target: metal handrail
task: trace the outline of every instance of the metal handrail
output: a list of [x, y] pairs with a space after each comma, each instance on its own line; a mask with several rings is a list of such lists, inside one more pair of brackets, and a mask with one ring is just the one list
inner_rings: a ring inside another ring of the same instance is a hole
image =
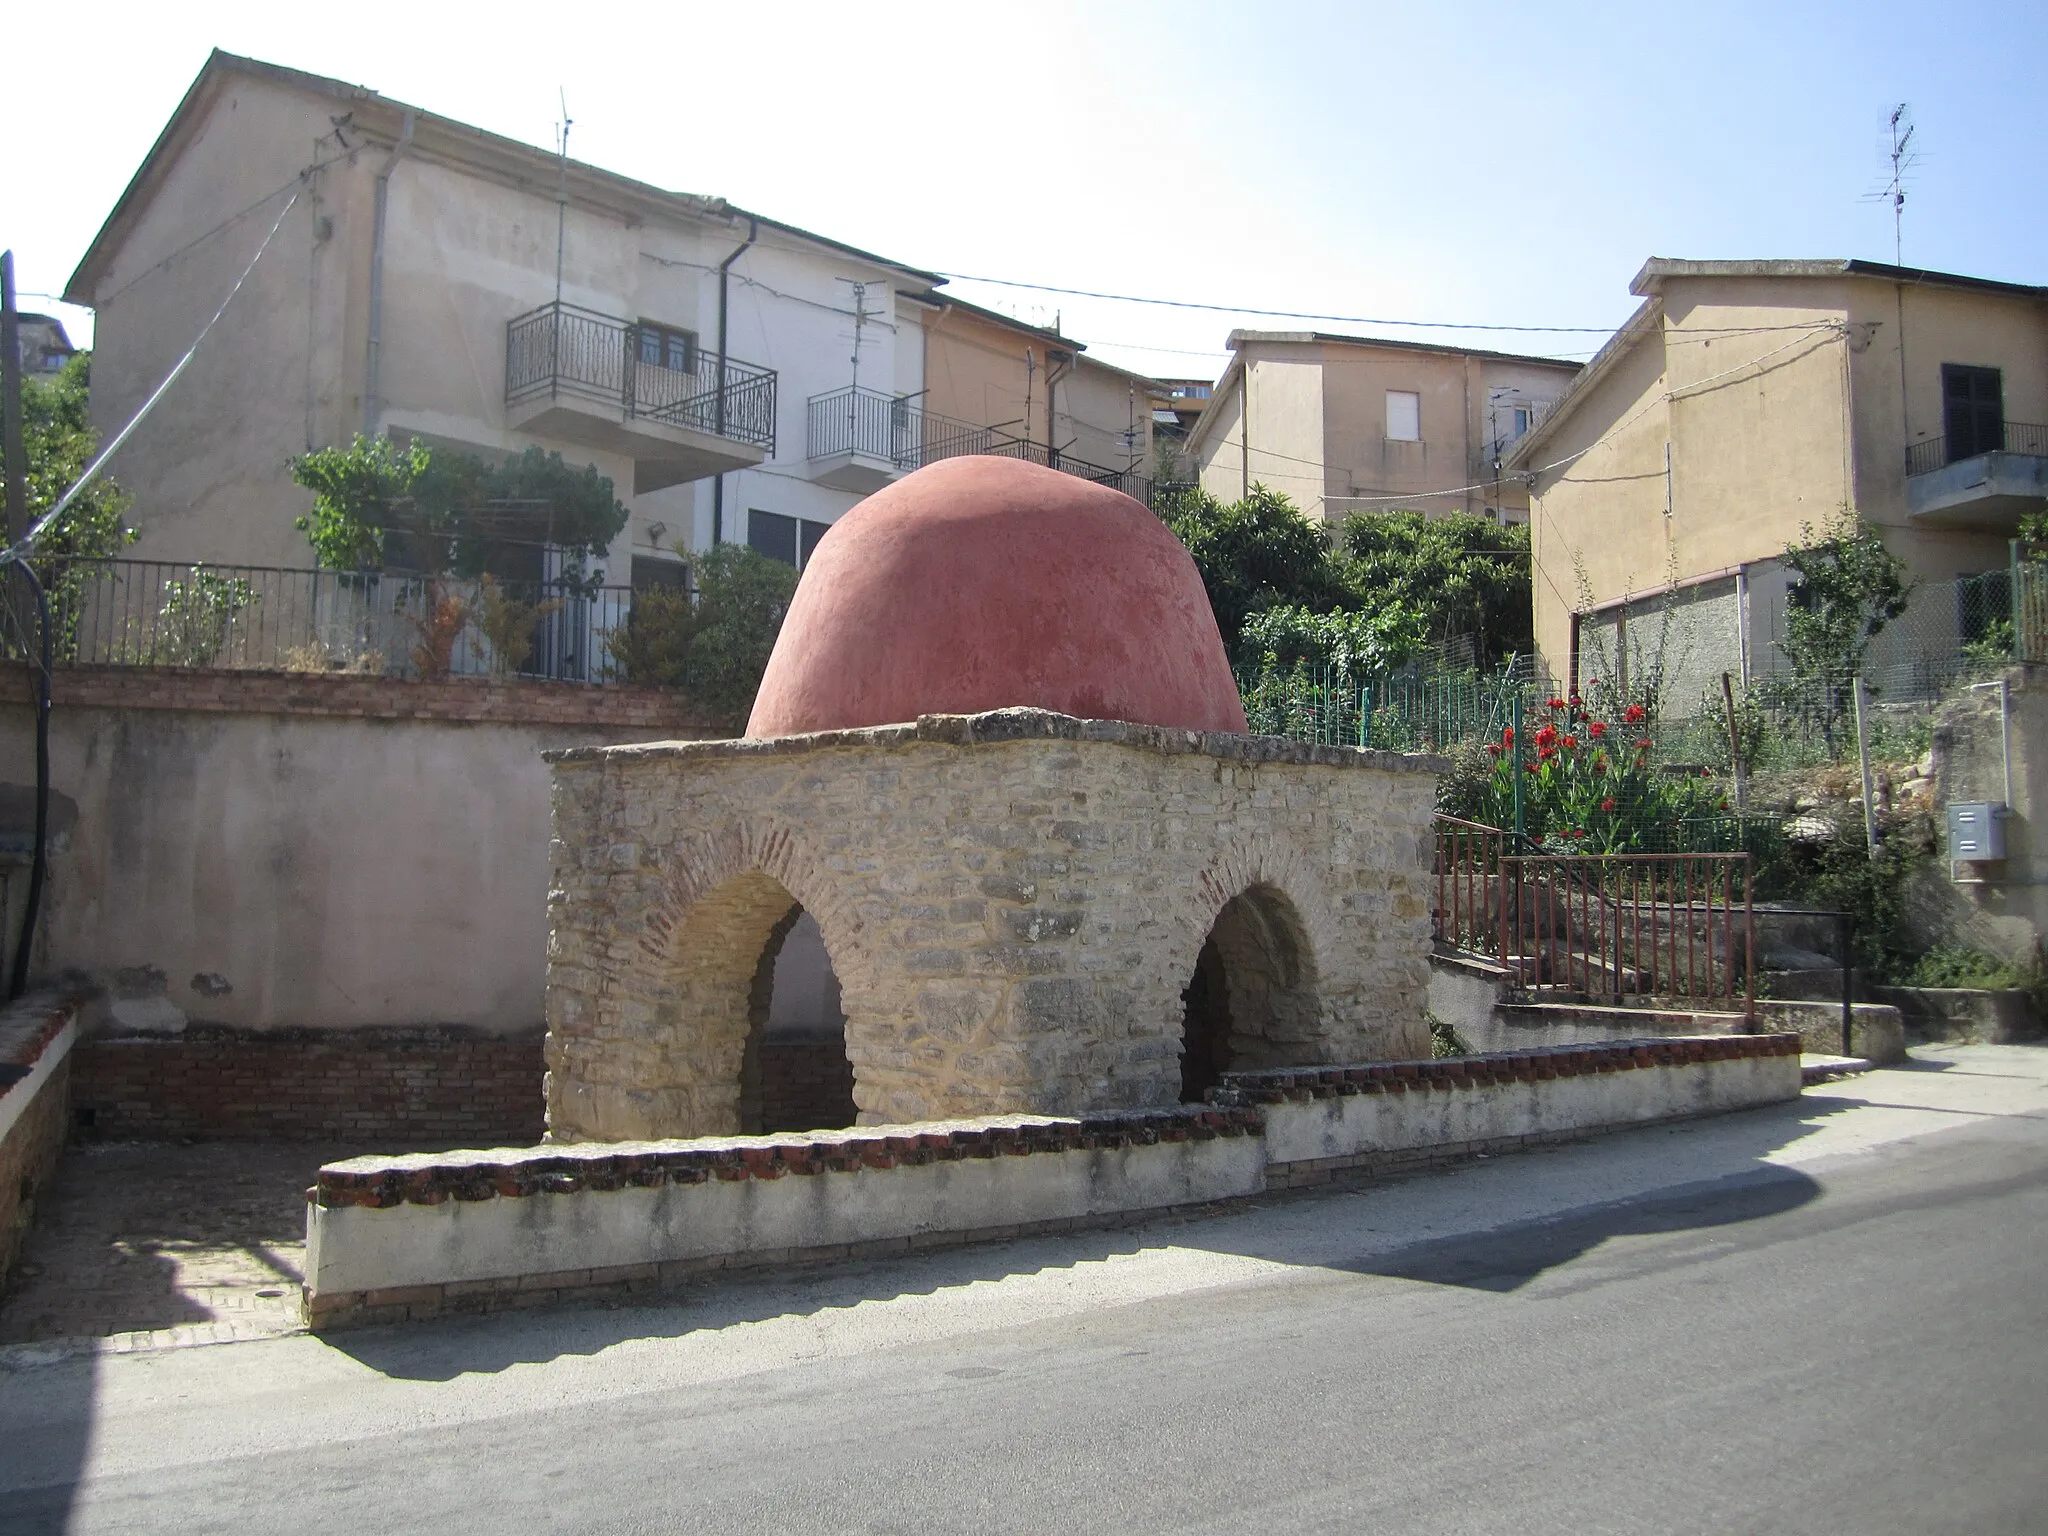
[[[1747, 852], [1690, 854], [1509, 854], [1499, 858], [1498, 945], [1503, 964], [1520, 957], [1525, 975], [1591, 995], [1672, 997], [1696, 1001], [1740, 1001], [1746, 1022], [1755, 1019], [1754, 860]], [[1742, 978], [1739, 995], [1734, 984], [1738, 967]]]
[[640, 360], [641, 327], [632, 321], [556, 301], [515, 318], [507, 323], [506, 402], [509, 407], [545, 398], [577, 398], [618, 409], [627, 418], [644, 418], [752, 445], [775, 452], [777, 372], [696, 346], [682, 369]]
[[[1993, 450], [1979, 446], [1968, 453], [1950, 455], [1950, 438], [1945, 434], [1908, 446], [1905, 451], [1907, 476], [1912, 477], [1933, 472], [1953, 463], [1980, 456]], [[2002, 425], [2001, 448], [2003, 452], [2035, 456], [2048, 456], [2048, 425], [2007, 421]]]
[[979, 426], [918, 408], [902, 397], [863, 387], [847, 386], [811, 397], [807, 404], [807, 453], [812, 460], [850, 453], [886, 463], [903, 473], [952, 456], [981, 455], [1019, 458], [1117, 489], [1149, 503], [1153, 483], [1139, 471], [1105, 467], [995, 429]]

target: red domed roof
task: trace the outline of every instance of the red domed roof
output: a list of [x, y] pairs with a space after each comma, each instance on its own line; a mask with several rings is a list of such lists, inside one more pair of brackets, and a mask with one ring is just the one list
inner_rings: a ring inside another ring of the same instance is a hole
[[1247, 722], [1204, 586], [1186, 549], [1149, 510], [1125, 494], [1051, 469], [999, 457], [966, 456], [929, 465], [866, 499], [835, 524], [810, 558], [764, 676], [746, 731], [756, 738], [911, 721], [924, 714], [1035, 707], [1077, 716], [1210, 731], [1247, 732]]

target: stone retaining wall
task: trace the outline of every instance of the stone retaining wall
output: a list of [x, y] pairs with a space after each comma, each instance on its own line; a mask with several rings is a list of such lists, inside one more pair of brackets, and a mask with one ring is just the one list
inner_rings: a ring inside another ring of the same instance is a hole
[[768, 937], [798, 903], [817, 920], [838, 977], [862, 1125], [961, 1115], [1164, 1107], [1182, 1099], [1183, 994], [1210, 939], [1229, 978], [1227, 1066], [1252, 1067], [1408, 1057], [1424, 1053], [1433, 792], [1440, 759], [1006, 711], [799, 737], [578, 749], [556, 753], [548, 997], [550, 1134], [566, 1141], [733, 1133], [740, 1128], [742, 1057], [759, 1008], [754, 981]]
[[310, 1196], [306, 1304], [316, 1327], [533, 1305], [577, 1296], [648, 1291], [707, 1270], [833, 1260], [1121, 1222], [1366, 1171], [1792, 1099], [1800, 1092], [1798, 1037], [1779, 1035], [1648, 1041], [1482, 1057], [1233, 1075], [1210, 1103], [1158, 1111], [1063, 1118], [1019, 1116], [791, 1135], [489, 1150], [463, 1154], [360, 1158], [322, 1168]]
[[82, 1042], [74, 1055], [73, 1121], [80, 1136], [110, 1139], [229, 1138], [464, 1144], [535, 1141], [544, 1129], [541, 1039], [537, 1031], [507, 1036], [456, 1027], [254, 1031], [194, 1026], [177, 1035], [97, 1035]]

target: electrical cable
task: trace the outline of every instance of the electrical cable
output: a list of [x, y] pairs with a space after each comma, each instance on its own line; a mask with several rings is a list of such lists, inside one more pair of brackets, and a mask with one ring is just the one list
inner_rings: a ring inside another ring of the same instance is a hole
[[13, 956], [7, 994], [9, 1003], [19, 998], [26, 990], [34, 938], [47, 872], [48, 824], [51, 783], [49, 735], [54, 648], [47, 595], [31, 564], [21, 560], [16, 566], [33, 593], [39, 636], [39, 662], [35, 674], [35, 787], [32, 862], [22, 921]]
[[284, 206], [258, 248], [220, 304], [179, 360], [129, 421], [91, 461], [78, 479], [17, 543], [0, 553], [0, 566], [23, 560], [42, 531], [64, 512], [165, 395], [192, 360], [270, 246], [300, 196], [296, 191]]

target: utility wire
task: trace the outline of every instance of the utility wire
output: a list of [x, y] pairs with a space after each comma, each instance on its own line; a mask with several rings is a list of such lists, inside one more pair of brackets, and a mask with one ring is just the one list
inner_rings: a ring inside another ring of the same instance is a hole
[[76, 499], [175, 383], [221, 318], [271, 244], [301, 194], [294, 191], [256, 251], [208, 321], [173, 367], [134, 415], [88, 465], [79, 478], [43, 517], [37, 520], [20, 541], [0, 553], [0, 567], [22, 560], [31, 552], [35, 539]]

